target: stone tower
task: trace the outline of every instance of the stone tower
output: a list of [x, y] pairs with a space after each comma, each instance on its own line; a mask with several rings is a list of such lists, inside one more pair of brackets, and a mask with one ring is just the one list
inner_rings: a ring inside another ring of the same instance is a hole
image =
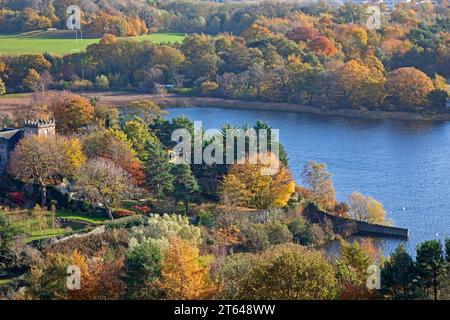
[[33, 135], [42, 136], [53, 136], [56, 134], [56, 130], [55, 121], [53, 120], [43, 120], [40, 119], [36, 120], [29, 120], [25, 121], [22, 129], [24, 133], [25, 136]]

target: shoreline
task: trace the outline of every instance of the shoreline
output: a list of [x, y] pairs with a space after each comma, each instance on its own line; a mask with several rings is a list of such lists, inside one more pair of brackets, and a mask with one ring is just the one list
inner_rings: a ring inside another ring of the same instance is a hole
[[[85, 92], [80, 94], [89, 98], [99, 97], [101, 103], [111, 104], [119, 107], [123, 107], [129, 102], [135, 100], [151, 100], [165, 108], [170, 108], [179, 107], [183, 108], [194, 107], [211, 107], [227, 109], [238, 109], [303, 113], [327, 116], [374, 120], [430, 121], [450, 121], [450, 114], [443, 114], [427, 117], [417, 113], [377, 111], [364, 111], [348, 109], [326, 110], [317, 107], [281, 102], [264, 102], [206, 97], [184, 96], [173, 94], [149, 94], [126, 92]], [[19, 96], [7, 95], [0, 98], [0, 115], [11, 113], [19, 108], [23, 108], [31, 103], [31, 94], [24, 94]]]

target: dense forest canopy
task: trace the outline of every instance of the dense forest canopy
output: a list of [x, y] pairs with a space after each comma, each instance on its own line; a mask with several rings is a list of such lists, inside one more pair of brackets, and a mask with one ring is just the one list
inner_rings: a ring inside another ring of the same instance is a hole
[[[366, 7], [350, 3], [337, 7], [321, 2], [308, 5], [265, 2], [250, 5], [195, 2], [155, 2], [127, 1], [127, 7], [121, 1], [80, 1], [86, 12], [84, 18], [87, 30], [104, 35], [100, 43], [89, 46], [86, 51], [61, 57], [50, 54], [0, 58], [0, 86], [3, 92], [23, 92], [49, 88], [79, 90], [117, 90], [130, 89], [151, 92], [159, 92], [160, 85], [170, 85], [178, 89], [189, 88], [193, 93], [226, 98], [289, 102], [337, 108], [445, 112], [448, 89], [445, 78], [450, 77], [449, 12], [447, 1], [436, 4], [401, 4], [383, 18], [381, 29], [369, 29], [366, 25]], [[65, 6], [63, 1], [30, 1], [2, 1], [7, 9], [0, 16], [0, 24], [18, 27], [7, 20], [25, 14], [24, 27], [34, 28], [46, 19], [54, 21], [48, 26], [62, 24], [66, 14], [60, 12]], [[181, 44], [160, 44], [118, 39], [114, 36], [136, 35], [162, 29], [190, 33]]]

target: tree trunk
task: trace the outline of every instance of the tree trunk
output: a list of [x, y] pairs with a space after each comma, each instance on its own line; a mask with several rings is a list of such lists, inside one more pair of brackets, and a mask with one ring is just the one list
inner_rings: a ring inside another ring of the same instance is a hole
[[189, 202], [187, 201], [185, 201], [185, 215], [188, 216], [189, 210]]
[[47, 190], [45, 184], [41, 184], [40, 186], [41, 200], [41, 206], [44, 211], [47, 205]]
[[106, 207], [107, 214], [109, 219], [112, 221], [114, 220], [114, 217], [113, 217], [111, 209], [108, 207]]

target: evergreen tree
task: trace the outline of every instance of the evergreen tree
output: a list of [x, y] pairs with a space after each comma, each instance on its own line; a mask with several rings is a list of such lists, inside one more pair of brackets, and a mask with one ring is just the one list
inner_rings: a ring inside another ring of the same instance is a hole
[[200, 188], [195, 178], [192, 173], [190, 166], [186, 164], [174, 165], [172, 172], [174, 176], [174, 184], [173, 182], [174, 190], [174, 196], [177, 201], [183, 201], [185, 205], [185, 214], [187, 215], [189, 211], [189, 203], [195, 193], [199, 192]]
[[411, 256], [406, 251], [404, 246], [400, 244], [391, 255], [389, 261], [387, 261], [382, 271], [382, 282], [385, 287], [390, 289], [396, 297], [408, 298], [412, 293], [414, 284], [414, 280], [416, 277], [416, 270], [414, 262]]
[[442, 246], [440, 242], [436, 240], [428, 240], [430, 241], [425, 241], [419, 244], [416, 249], [417, 254], [416, 261], [416, 266], [418, 271], [418, 275], [422, 285], [426, 290], [432, 288], [434, 300], [437, 300], [438, 294], [438, 290], [440, 286], [441, 276], [445, 268], [444, 257], [443, 258]]
[[169, 157], [166, 151], [162, 147], [160, 143], [148, 143], [145, 148], [148, 155], [148, 159], [145, 165], [146, 181], [147, 185], [156, 196], [158, 201], [159, 201], [165, 196], [173, 190], [173, 180], [174, 178], [171, 172], [171, 164], [169, 161]]

